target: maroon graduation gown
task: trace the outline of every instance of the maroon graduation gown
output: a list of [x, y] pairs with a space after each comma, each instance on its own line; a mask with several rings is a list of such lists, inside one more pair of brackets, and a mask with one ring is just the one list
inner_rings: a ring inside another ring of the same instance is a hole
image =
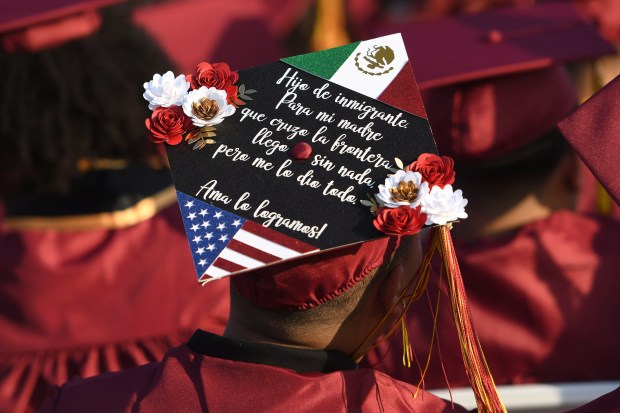
[[223, 331], [228, 315], [228, 284], [226, 280], [203, 288], [198, 284], [183, 229], [173, 188], [169, 186], [166, 205], [150, 219], [119, 229], [87, 229], [79, 230], [7, 228], [7, 221], [0, 220], [0, 359], [0, 412], [18, 413], [36, 411], [51, 384], [61, 384], [75, 376], [85, 377], [160, 360], [168, 349], [185, 341], [196, 327], [203, 326], [217, 332]]
[[342, 353], [336, 351], [300, 350], [271, 345], [241, 342], [198, 331], [187, 344], [169, 351], [163, 361], [114, 374], [106, 374], [91, 379], [71, 381], [53, 392], [42, 408], [42, 413], [61, 412], [65, 413], [82, 412], [96, 413], [133, 412], [185, 412], [268, 412], [272, 413], [309, 412], [394, 412], [457, 413], [467, 411], [422, 390], [414, 397], [417, 388], [370, 369], [357, 369], [355, 363]]
[[[510, 384], [620, 379], [620, 331], [615, 307], [620, 299], [620, 221], [565, 211], [557, 211], [547, 219], [527, 225], [513, 233], [496, 239], [479, 240], [468, 244], [457, 241], [455, 247], [468, 295], [475, 326], [496, 384]], [[431, 366], [425, 380], [427, 388], [447, 387], [440, 365], [442, 358], [450, 386], [468, 386], [447, 298], [443, 295], [439, 311], [438, 331], [441, 359], [436, 344], [433, 349]], [[423, 297], [412, 309], [408, 317], [409, 332], [416, 353], [423, 366], [428, 354], [432, 325], [428, 301]], [[380, 351], [369, 355], [369, 364], [401, 380], [417, 384], [420, 376], [418, 368], [402, 368], [400, 335], [391, 339], [393, 349], [381, 363], [373, 364], [386, 349], [388, 344], [381, 345]], [[430, 297], [436, 302], [437, 281], [434, 276], [430, 284]]]

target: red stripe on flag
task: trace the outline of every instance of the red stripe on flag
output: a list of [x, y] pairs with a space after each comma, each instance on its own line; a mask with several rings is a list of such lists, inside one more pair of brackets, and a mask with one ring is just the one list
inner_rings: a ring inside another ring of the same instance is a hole
[[212, 265], [221, 269], [232, 273], [243, 270], [246, 268], [242, 266], [233, 262], [227, 260], [223, 258], [220, 257], [216, 259]]
[[280, 258], [246, 244], [239, 241], [233, 238], [226, 247], [244, 255], [265, 263], [270, 263], [281, 260]]
[[268, 228], [247, 219], [242, 228], [247, 231], [256, 235], [300, 253], [305, 253], [317, 250], [318, 248], [281, 233], [275, 230]]
[[382, 93], [378, 98], [378, 100], [422, 118], [427, 119], [428, 117], [425, 110], [420, 93], [417, 87], [413, 71], [409, 62], [407, 62], [395, 78]]

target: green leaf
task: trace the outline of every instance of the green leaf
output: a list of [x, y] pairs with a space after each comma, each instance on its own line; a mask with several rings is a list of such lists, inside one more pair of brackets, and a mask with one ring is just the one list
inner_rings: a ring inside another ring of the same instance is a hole
[[245, 90], [245, 85], [243, 84], [238, 87], [238, 93], [240, 94], [244, 94]]
[[370, 201], [366, 200], [360, 200], [360, 203], [365, 206], [371, 207], [374, 204]]
[[252, 101], [254, 99], [248, 96], [244, 95], [242, 98], [246, 100], [248, 100]]
[[253, 89], [247, 89], [249, 90], [245, 90], [244, 94], [252, 94], [257, 92], [257, 90]]

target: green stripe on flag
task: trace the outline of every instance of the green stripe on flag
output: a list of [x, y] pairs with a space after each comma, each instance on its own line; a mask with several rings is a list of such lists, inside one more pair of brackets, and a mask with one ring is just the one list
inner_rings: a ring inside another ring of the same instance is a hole
[[334, 48], [312, 53], [294, 56], [281, 59], [283, 62], [322, 78], [330, 79], [356, 48], [360, 42], [356, 42], [343, 46]]

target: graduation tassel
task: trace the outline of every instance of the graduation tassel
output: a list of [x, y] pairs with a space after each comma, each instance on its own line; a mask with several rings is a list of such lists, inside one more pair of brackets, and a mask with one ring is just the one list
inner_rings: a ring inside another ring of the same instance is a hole
[[485, 359], [483, 352], [474, 329], [471, 315], [468, 305], [464, 286], [448, 226], [434, 227], [434, 241], [438, 241], [439, 253], [442, 261], [442, 265], [446, 271], [449, 297], [458, 335], [466, 371], [477, 403], [479, 413], [494, 413], [507, 412], [499, 396], [494, 382]]
[[403, 351], [402, 362], [405, 367], [410, 368], [411, 366], [411, 361], [413, 357], [412, 354], [412, 348], [409, 337], [408, 331], [406, 325], [406, 317], [401, 317], [401, 325], [403, 345]]

